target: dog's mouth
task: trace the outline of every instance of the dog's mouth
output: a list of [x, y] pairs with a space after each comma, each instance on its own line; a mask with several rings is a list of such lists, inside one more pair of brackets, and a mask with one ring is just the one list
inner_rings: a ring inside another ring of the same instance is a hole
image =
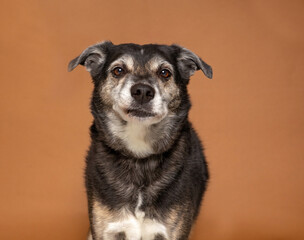
[[127, 109], [126, 112], [127, 115], [141, 118], [155, 117], [156, 115], [157, 114], [148, 111], [137, 109]]
[[114, 105], [113, 108], [120, 116], [123, 120], [127, 121], [137, 121], [141, 123], [148, 124], [155, 124], [159, 122], [167, 115], [167, 110], [162, 113], [160, 113], [145, 109], [141, 108], [128, 106], [129, 107], [121, 107], [118, 105]]

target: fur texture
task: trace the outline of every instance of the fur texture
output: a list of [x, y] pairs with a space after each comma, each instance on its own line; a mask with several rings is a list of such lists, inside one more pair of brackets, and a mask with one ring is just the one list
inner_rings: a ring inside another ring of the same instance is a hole
[[147, 45], [127, 44], [115, 45], [107, 41], [91, 46], [85, 50], [69, 63], [69, 71], [73, 70], [78, 64], [84, 65], [91, 75], [94, 85], [91, 103], [91, 109], [94, 119], [91, 128], [91, 145], [87, 155], [85, 175], [91, 230], [89, 239], [100, 240], [159, 240], [163, 239], [172, 240], [187, 240], [192, 226], [198, 214], [201, 201], [208, 179], [208, 171], [201, 144], [194, 130], [188, 120], [188, 113], [191, 106], [187, 90], [187, 86], [190, 76], [197, 70], [202, 70], [208, 78], [212, 78], [212, 68], [192, 52], [177, 45], [161, 45], [151, 44]]

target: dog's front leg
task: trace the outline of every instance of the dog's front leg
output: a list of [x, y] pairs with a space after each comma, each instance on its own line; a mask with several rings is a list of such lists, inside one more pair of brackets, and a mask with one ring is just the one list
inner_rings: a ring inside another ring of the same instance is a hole
[[100, 202], [94, 199], [90, 198], [93, 201], [89, 201], [89, 207], [90, 227], [90, 231], [87, 240], [116, 240], [115, 238], [105, 238], [105, 229], [107, 225], [111, 220], [112, 217], [111, 212], [108, 207], [107, 207]]
[[92, 234], [90, 230], [87, 237], [87, 240], [93, 240]]
[[141, 240], [141, 227], [135, 216], [125, 209], [111, 210], [106, 206], [97, 201], [93, 201], [89, 209], [91, 209], [90, 216], [91, 232], [88, 237], [88, 240]]

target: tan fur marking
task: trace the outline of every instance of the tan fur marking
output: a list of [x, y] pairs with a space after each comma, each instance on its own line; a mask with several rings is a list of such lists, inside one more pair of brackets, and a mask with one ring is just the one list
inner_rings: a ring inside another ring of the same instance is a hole
[[113, 88], [117, 87], [118, 81], [113, 81], [112, 78], [114, 77], [109, 76], [105, 81], [105, 82], [101, 88], [99, 92], [100, 92], [100, 95], [105, 104], [109, 106], [112, 106], [113, 104], [112, 93], [111, 95]]
[[125, 70], [132, 71], [130, 72], [134, 71], [134, 60], [130, 55], [124, 54], [126, 55], [123, 55], [119, 58], [113, 62], [111, 64], [109, 68], [109, 70], [111, 70], [117, 66], [121, 66], [124, 65], [128, 68]]
[[174, 240], [179, 239], [179, 238], [182, 234], [184, 230], [183, 228], [184, 222], [184, 216], [183, 211], [180, 206], [176, 208], [171, 210], [166, 220], [166, 224], [168, 229], [170, 229], [170, 240]]
[[160, 66], [165, 67], [163, 68], [168, 68], [168, 70], [170, 70], [173, 74], [173, 68], [171, 64], [164, 59], [159, 56], [158, 56], [151, 58], [147, 63], [145, 67], [148, 69], [149, 69], [153, 72], [154, 72], [158, 71]]
[[104, 84], [101, 85], [99, 92], [102, 99], [106, 105], [112, 108], [112, 107], [117, 101], [118, 100], [113, 98], [116, 97], [117, 97], [123, 85], [126, 80], [126, 78], [124, 77], [118, 80], [110, 74], [109, 74]]
[[117, 100], [112, 97], [118, 97], [120, 91], [126, 79], [126, 77], [125, 76], [119, 79], [113, 77], [110, 71], [115, 67], [124, 65], [127, 67], [126, 71], [130, 71], [130, 72], [134, 71], [134, 61], [132, 57], [128, 55], [123, 55], [112, 63], [108, 69], [108, 76], [104, 84], [101, 85], [99, 91], [102, 99], [106, 105], [112, 107], [113, 105]]
[[174, 73], [172, 65], [161, 57], [158, 56], [153, 58], [146, 64], [146, 68], [149, 68], [152, 73], [156, 74], [160, 67], [165, 68], [166, 68], [171, 71], [172, 75], [170, 79], [169, 79], [165, 82], [158, 78], [158, 85], [161, 92], [161, 94], [168, 103], [168, 109], [173, 110], [179, 106], [181, 100], [180, 99], [179, 94], [180, 96], [179, 89], [177, 86], [174, 81]]
[[172, 110], [176, 109], [179, 105], [181, 101], [180, 97], [180, 93], [179, 89], [175, 83], [173, 78], [171, 77], [172, 78], [165, 82], [164, 82], [160, 79], [158, 80], [159, 86], [159, 88], [161, 92], [161, 94], [168, 103], [168, 109]]
[[[153, 75], [157, 75], [160, 68], [165, 68], [171, 71], [172, 75], [169, 79], [165, 82], [162, 80], [157, 76], [157, 85], [160, 91], [160, 94], [165, 100], [168, 104], [168, 109], [173, 110], [179, 106], [180, 102], [179, 92], [179, 88], [177, 86], [174, 81], [174, 75], [173, 66], [168, 62], [164, 59], [159, 56], [157, 56], [152, 58], [145, 64], [145, 69]], [[141, 69], [142, 73], [146, 71]], [[136, 70], [139, 71], [141, 70]]]
[[99, 201], [94, 200], [93, 205], [93, 211], [92, 209], [93, 216], [93, 228], [96, 230], [94, 231], [98, 239], [101, 238], [102, 238], [104, 230], [105, 230], [105, 223], [106, 223], [112, 220], [113, 216], [109, 209], [105, 206], [98, 202]]

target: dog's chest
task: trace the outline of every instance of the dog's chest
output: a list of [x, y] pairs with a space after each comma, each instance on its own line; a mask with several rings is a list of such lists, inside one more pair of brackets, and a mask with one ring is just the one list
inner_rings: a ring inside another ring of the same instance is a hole
[[167, 229], [165, 225], [153, 219], [148, 218], [145, 213], [141, 208], [143, 201], [142, 195], [143, 194], [139, 193], [135, 210], [133, 213], [127, 207], [111, 213], [105, 213], [104, 209], [97, 205], [95, 205], [93, 212], [95, 223], [99, 226], [98, 222], [102, 221], [104, 225], [104, 229], [100, 228], [96, 233], [99, 237], [103, 236], [103, 239], [116, 239], [120, 235], [125, 237], [125, 239], [139, 240], [141, 239], [150, 240], [154, 240], [158, 236], [162, 236], [161, 240], [162, 239], [168, 239], [168, 234]]

